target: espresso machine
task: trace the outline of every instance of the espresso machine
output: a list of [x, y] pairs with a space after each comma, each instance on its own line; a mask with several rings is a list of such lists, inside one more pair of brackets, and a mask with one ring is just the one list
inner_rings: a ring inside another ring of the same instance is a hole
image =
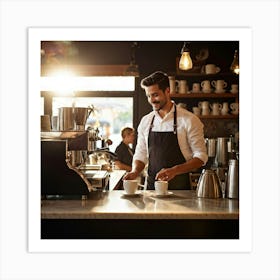
[[110, 152], [99, 135], [98, 129], [89, 127], [85, 131], [85, 126], [87, 118], [94, 109], [90, 108], [63, 107], [59, 109], [59, 114], [58, 119], [59, 127], [57, 131], [41, 132], [41, 195], [45, 198], [61, 198], [80, 197], [85, 198], [89, 197], [90, 193], [97, 191], [107, 191], [109, 188], [109, 173], [111, 164], [116, 157], [114, 153]]

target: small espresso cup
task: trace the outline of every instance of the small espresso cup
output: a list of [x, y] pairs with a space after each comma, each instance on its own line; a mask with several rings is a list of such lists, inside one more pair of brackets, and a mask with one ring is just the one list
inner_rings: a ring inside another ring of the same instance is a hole
[[166, 195], [168, 190], [168, 181], [155, 181], [155, 191], [157, 195]]
[[135, 194], [136, 190], [137, 192], [138, 186], [138, 181], [136, 180], [123, 180], [123, 187], [127, 195], [128, 194]]

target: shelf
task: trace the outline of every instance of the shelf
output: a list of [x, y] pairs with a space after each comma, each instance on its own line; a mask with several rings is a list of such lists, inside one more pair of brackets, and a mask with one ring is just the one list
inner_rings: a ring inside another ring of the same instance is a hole
[[237, 98], [238, 96], [238, 94], [228, 93], [193, 93], [183, 94], [175, 93], [171, 93], [170, 96], [172, 98]]
[[201, 116], [203, 115], [197, 116], [201, 119], [238, 119], [239, 117], [239, 115], [236, 115], [231, 114], [227, 115], [209, 115]]
[[234, 78], [239, 76], [235, 74], [230, 72], [220, 72], [213, 74], [209, 74], [198, 72], [189, 72], [177, 71], [176, 73], [172, 73], [172, 75], [182, 77], [203, 77], [214, 78], [222, 76], [228, 77], [232, 77]]

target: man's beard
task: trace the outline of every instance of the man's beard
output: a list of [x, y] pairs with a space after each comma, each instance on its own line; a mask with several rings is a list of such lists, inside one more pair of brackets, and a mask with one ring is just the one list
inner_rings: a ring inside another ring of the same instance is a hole
[[167, 103], [165, 100], [163, 103], [159, 102], [155, 102], [152, 104], [160, 104], [159, 108], [154, 108], [155, 111], [159, 112]]

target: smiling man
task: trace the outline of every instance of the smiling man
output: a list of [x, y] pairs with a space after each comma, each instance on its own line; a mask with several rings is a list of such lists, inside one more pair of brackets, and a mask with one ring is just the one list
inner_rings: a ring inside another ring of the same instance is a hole
[[148, 163], [148, 168], [147, 189], [154, 189], [154, 180], [163, 180], [169, 182], [169, 189], [190, 189], [190, 185], [188, 173], [189, 172], [202, 166], [207, 162], [208, 158], [204, 138], [203, 125], [199, 118], [192, 113], [184, 109], [177, 106], [170, 98], [170, 93], [169, 80], [167, 74], [158, 71], [141, 80], [141, 86], [145, 91], [147, 98], [153, 109], [153, 111], [143, 117], [138, 127], [138, 136], [136, 149], [133, 159], [132, 171], [126, 175], [123, 179], [135, 179], [141, 172]]

